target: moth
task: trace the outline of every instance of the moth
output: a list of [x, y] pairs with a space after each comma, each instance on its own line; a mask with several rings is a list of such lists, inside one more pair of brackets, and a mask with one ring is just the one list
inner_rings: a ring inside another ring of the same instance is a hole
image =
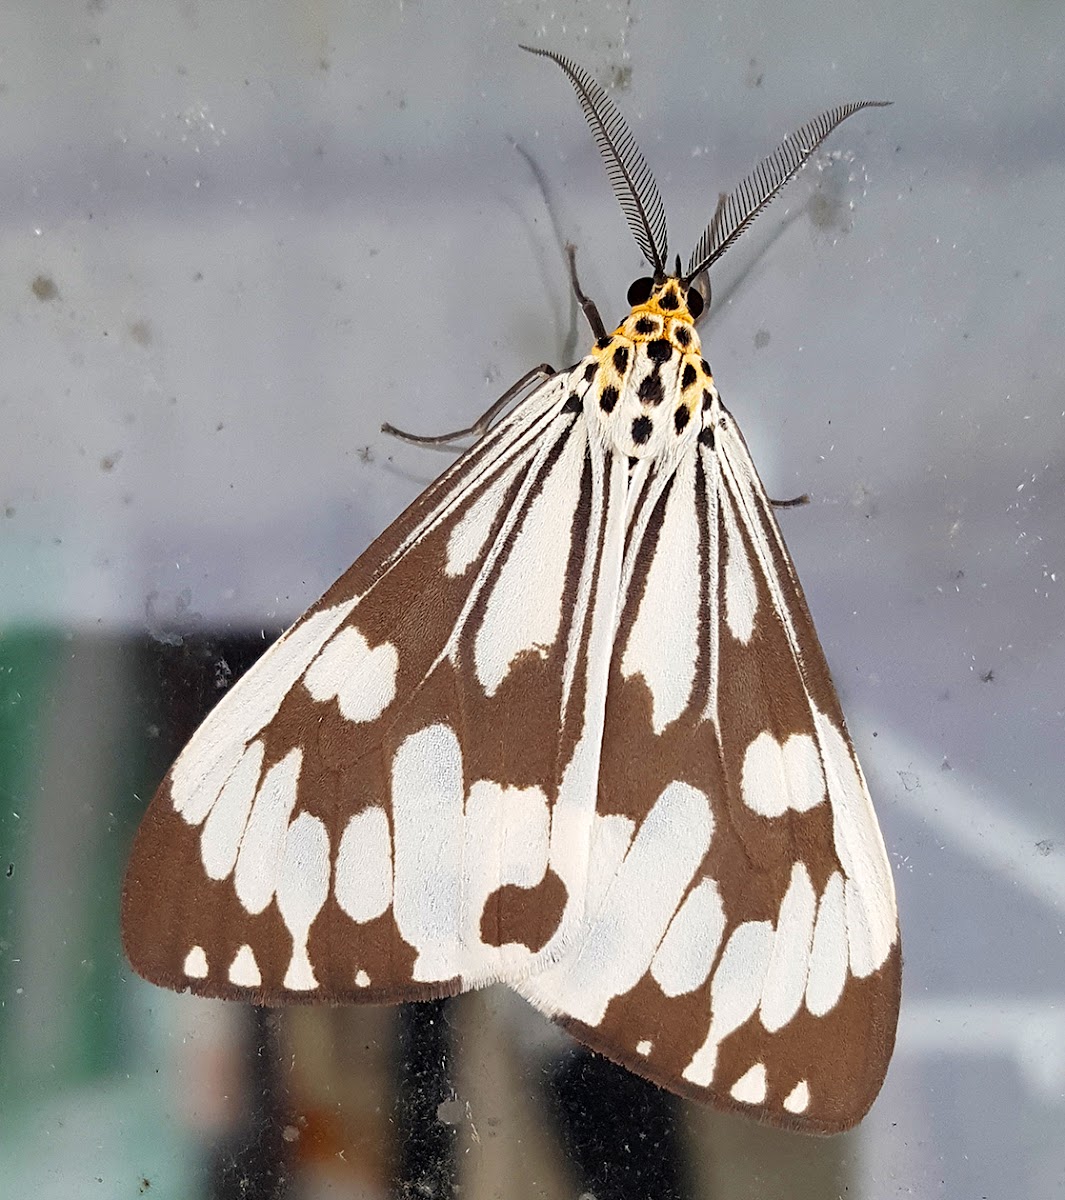
[[611, 334], [572, 276], [596, 340], [574, 367], [530, 371], [474, 428], [482, 435], [233, 686], [198, 729], [160, 786], [136, 834], [123, 890], [122, 925], [126, 953], [138, 974], [163, 987], [260, 1004], [420, 1001], [502, 981], [590, 1047], [673, 1092], [796, 1130], [831, 1134], [857, 1124], [879, 1092], [893, 1047], [900, 993], [900, 944], [892, 875], [876, 817], [810, 615], [770, 502], [704, 356], [695, 324], [708, 297], [697, 285], [840, 122], [873, 102], [838, 106], [797, 130], [720, 204], [684, 269], [668, 266], [665, 211], [649, 167], [609, 96], [582, 67], [551, 51], [533, 50], [553, 60], [573, 83], [628, 225], [652, 270], [628, 289], [630, 312]]

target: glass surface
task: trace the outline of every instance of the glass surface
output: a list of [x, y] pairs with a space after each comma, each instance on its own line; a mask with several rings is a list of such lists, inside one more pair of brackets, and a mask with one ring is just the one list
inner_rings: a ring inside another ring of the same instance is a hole
[[[12, 1196], [291, 1197], [344, 1196], [579, 1197], [1051, 1197], [1065, 1189], [1065, 819], [1062, 814], [1065, 522], [1065, 105], [1065, 11], [1059, 3], [690, 5], [676, 2], [323, 5], [41, 0], [0, 14], [0, 263], [0, 1190]], [[584, 1052], [517, 998], [496, 989], [429, 1006], [261, 1011], [161, 992], [131, 974], [116, 936], [121, 871], [135, 824], [175, 753], [216, 698], [450, 460], [382, 436], [381, 421], [432, 433], [465, 425], [530, 366], [577, 360], [589, 340], [568, 293], [561, 242], [578, 244], [583, 281], [611, 323], [641, 265], [568, 84], [553, 66], [520, 53], [519, 41], [562, 50], [612, 88], [659, 180], [676, 249], [686, 252], [727, 190], [789, 131], [830, 105], [867, 96], [897, 103], [852, 119], [722, 263], [703, 345], [771, 494], [810, 493], [811, 505], [781, 515], [876, 801], [899, 891], [906, 961], [898, 1048], [881, 1097], [857, 1132], [830, 1140], [775, 1133], [675, 1098]]]

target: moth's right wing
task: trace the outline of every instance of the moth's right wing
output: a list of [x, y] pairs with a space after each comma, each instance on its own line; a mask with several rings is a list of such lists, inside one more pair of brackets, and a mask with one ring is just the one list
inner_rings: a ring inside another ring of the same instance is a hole
[[734, 420], [721, 409], [694, 451], [682, 457], [674, 472], [652, 469], [635, 487], [604, 728], [602, 761], [584, 928], [560, 960], [515, 987], [589, 1046], [674, 1092], [804, 1132], [835, 1133], [860, 1121], [880, 1089], [892, 1051], [899, 1005], [901, 955], [892, 874], [877, 821], [810, 614], [772, 509]]
[[311, 1000], [382, 1002], [429, 998], [538, 968], [582, 899], [605, 688], [606, 646], [591, 647], [612, 633], [622, 538], [618, 503], [625, 486], [619, 469], [589, 437], [577, 394], [587, 388], [581, 366], [544, 383], [421, 496], [227, 694], [195, 733], [155, 795], [136, 836], [124, 886], [122, 924], [125, 949], [137, 973], [164, 987], [272, 1004]]

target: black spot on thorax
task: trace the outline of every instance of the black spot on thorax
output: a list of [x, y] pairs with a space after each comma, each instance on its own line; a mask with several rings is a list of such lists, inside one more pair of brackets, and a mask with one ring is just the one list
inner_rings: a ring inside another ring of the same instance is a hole
[[653, 430], [653, 422], [648, 416], [640, 416], [633, 421], [632, 426], [632, 439], [638, 445], [644, 445], [649, 439]]
[[599, 403], [602, 410], [607, 413], [611, 413], [616, 406], [619, 396], [618, 389], [612, 385], [604, 388], [601, 394]]
[[651, 406], [660, 404], [664, 398], [664, 392], [662, 380], [659, 371], [655, 370], [644, 378], [637, 389], [639, 398], [643, 403]]
[[647, 343], [646, 350], [647, 355], [655, 362], [660, 363], [668, 362], [673, 353], [673, 348], [670, 342], [666, 339], [662, 338]]
[[627, 345], [619, 345], [614, 349], [613, 360], [614, 366], [619, 374], [624, 374], [627, 368], [629, 355], [629, 350]]

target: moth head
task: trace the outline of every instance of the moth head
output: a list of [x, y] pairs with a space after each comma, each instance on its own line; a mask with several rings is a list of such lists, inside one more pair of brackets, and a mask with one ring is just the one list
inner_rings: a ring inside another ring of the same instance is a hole
[[635, 240], [653, 270], [653, 277], [638, 279], [629, 289], [629, 303], [634, 307], [650, 304], [655, 296], [668, 295], [668, 284], [676, 285], [678, 299], [694, 320], [710, 302], [708, 271], [802, 167], [834, 128], [848, 117], [865, 108], [883, 106], [890, 102], [859, 101], [832, 108], [794, 132], [732, 192], [721, 194], [714, 215], [698, 241], [683, 274], [678, 256], [675, 276], [668, 276], [666, 267], [668, 244], [664, 206], [652, 173], [624, 119], [607, 94], [586, 70], [553, 51], [524, 46], [529, 52], [549, 58], [559, 66], [572, 83], [607, 170], [610, 182]]
[[657, 280], [651, 277], [643, 277], [634, 281], [628, 289], [627, 300], [633, 310], [647, 311], [663, 317], [685, 320], [694, 322], [702, 313], [704, 306], [704, 296], [697, 287], [687, 285], [680, 276], [679, 261], [676, 274]]

